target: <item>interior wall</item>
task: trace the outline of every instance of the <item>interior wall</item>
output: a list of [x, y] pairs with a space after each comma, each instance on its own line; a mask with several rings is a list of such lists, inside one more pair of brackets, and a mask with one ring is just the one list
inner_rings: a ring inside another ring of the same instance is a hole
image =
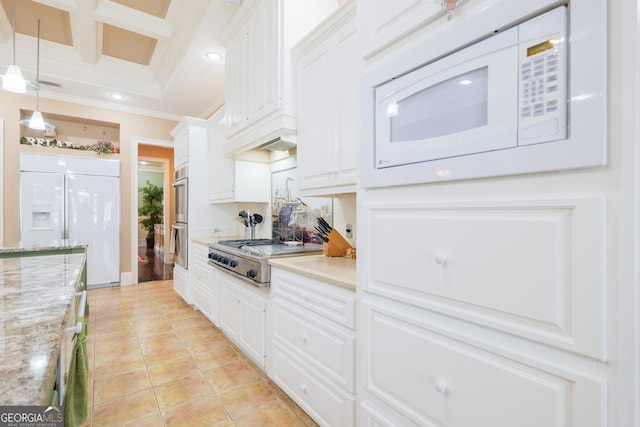
[[[155, 118], [107, 109], [47, 99], [40, 97], [39, 107], [46, 119], [48, 113], [92, 120], [98, 120], [120, 124], [120, 153], [110, 157], [121, 161], [121, 227], [120, 238], [121, 243], [120, 260], [121, 272], [131, 272], [133, 255], [131, 251], [132, 243], [131, 238], [136, 239], [138, 229], [131, 229], [131, 192], [138, 177], [131, 177], [131, 143], [133, 136], [168, 141], [174, 140], [169, 132], [176, 126], [177, 121]], [[20, 109], [33, 109], [35, 102], [35, 94], [17, 94], [0, 90], [0, 118], [5, 120], [5, 132], [3, 168], [4, 190], [4, 244], [9, 245], [19, 243], [19, 189], [18, 185], [19, 171], [19, 153], [23, 151], [62, 155], [69, 155], [89, 157], [96, 157], [95, 153], [76, 150], [68, 150], [49, 147], [34, 147], [20, 144], [20, 126], [18, 122], [20, 118]]]

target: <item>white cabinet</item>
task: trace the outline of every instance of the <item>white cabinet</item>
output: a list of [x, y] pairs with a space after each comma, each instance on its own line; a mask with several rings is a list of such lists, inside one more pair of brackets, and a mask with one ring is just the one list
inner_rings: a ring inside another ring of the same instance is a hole
[[272, 267], [272, 294], [269, 318], [271, 348], [268, 372], [272, 379], [313, 418], [322, 425], [348, 426], [355, 424], [355, 295], [353, 291]]
[[[598, 248], [606, 245], [606, 199], [599, 195], [552, 198], [442, 202], [431, 201], [417, 192], [404, 191], [404, 197], [372, 199], [361, 205], [358, 262], [370, 266], [358, 273], [359, 425], [385, 425], [600, 426], [605, 413], [607, 379], [601, 370], [607, 358], [605, 279], [606, 262]], [[402, 232], [409, 223], [411, 233]]]
[[219, 295], [219, 328], [231, 339], [258, 365], [264, 368], [266, 364], [266, 303], [268, 295], [268, 289], [255, 287], [220, 269], [216, 269], [215, 280]]
[[432, 316], [427, 312], [371, 298], [359, 307], [361, 317], [362, 361], [366, 361], [359, 373], [364, 392], [358, 397], [362, 399], [359, 425], [363, 426], [380, 424], [378, 413], [386, 414], [386, 425], [424, 426], [428, 425], [465, 426], [528, 427], [551, 426], [599, 426], [604, 414], [601, 402], [606, 390], [606, 380], [572, 365], [539, 359], [516, 346], [493, 347], [483, 332], [458, 330]]
[[317, 0], [302, 2], [295, 0], [263, 0], [254, 2], [244, 2], [220, 38], [226, 48], [225, 81], [227, 138], [224, 149], [225, 154], [234, 155], [258, 146], [282, 135], [295, 133], [295, 113], [293, 104], [290, 49], [304, 34], [332, 11], [336, 5], [334, 0]]
[[[224, 134], [224, 126], [217, 120], [210, 126], [208, 175], [209, 185], [209, 202], [214, 203], [243, 202], [268, 203], [270, 199], [270, 168], [268, 163], [255, 161], [237, 160], [225, 156], [223, 148], [225, 139]], [[225, 110], [215, 115], [223, 114]]]
[[210, 320], [215, 324], [218, 325], [217, 312], [217, 294], [214, 279], [215, 269], [207, 263], [208, 257], [208, 247], [203, 244], [192, 242], [192, 249], [191, 253], [192, 259], [190, 275], [191, 279], [191, 286], [192, 304], [198, 309]]
[[186, 129], [182, 129], [174, 135], [174, 168], [177, 169], [182, 166], [186, 165], [188, 161], [188, 129], [184, 128]]
[[187, 302], [191, 304], [191, 286], [190, 269], [194, 258], [191, 237], [196, 234], [209, 229], [209, 204], [206, 196], [208, 192], [208, 121], [185, 116], [171, 132], [174, 139], [174, 169], [183, 166], [188, 166], [188, 182], [187, 233], [186, 237], [187, 247], [187, 269], [174, 265], [174, 276], [181, 275], [182, 282], [177, 284], [174, 278], [174, 287]]
[[189, 304], [191, 300], [190, 294], [190, 290], [188, 284], [188, 274], [187, 270], [175, 264], [173, 271], [173, 278], [174, 290]]
[[384, 0], [358, 0], [358, 9], [360, 25], [362, 32], [362, 40], [365, 58], [371, 56], [401, 38], [410, 34], [426, 24], [445, 15], [444, 5], [447, 1], [435, 0], [424, 1], [420, 0], [397, 0], [392, 2]]
[[360, 55], [355, 2], [351, 0], [300, 42], [293, 50], [297, 82], [296, 90], [298, 129], [298, 148], [297, 153], [299, 182], [298, 187], [303, 195], [323, 195], [355, 192], [360, 134], [360, 78], [365, 65]]

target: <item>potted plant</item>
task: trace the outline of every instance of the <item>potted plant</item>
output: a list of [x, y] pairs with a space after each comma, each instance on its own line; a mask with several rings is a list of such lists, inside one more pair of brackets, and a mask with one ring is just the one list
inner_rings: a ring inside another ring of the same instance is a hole
[[142, 192], [142, 205], [138, 208], [139, 222], [147, 232], [146, 238], [147, 244], [147, 248], [153, 248], [154, 244], [154, 225], [162, 223], [163, 219], [163, 204], [162, 204], [164, 192], [162, 187], [159, 187], [146, 180], [146, 185], [139, 188], [139, 192]]

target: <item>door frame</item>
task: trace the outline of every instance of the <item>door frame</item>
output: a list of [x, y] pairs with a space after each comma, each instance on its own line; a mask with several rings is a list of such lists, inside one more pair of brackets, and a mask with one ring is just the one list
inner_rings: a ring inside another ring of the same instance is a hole
[[[138, 233], [138, 145], [148, 145], [174, 149], [173, 141], [160, 140], [143, 137], [139, 137], [133, 136], [131, 140], [131, 154], [130, 158], [131, 172], [131, 199], [130, 203], [131, 209], [130, 216], [131, 220], [130, 227], [130, 231], [132, 238], [130, 239], [131, 265], [131, 271], [128, 275], [124, 272], [121, 278], [121, 285], [130, 285], [138, 282], [138, 241], [137, 237]], [[170, 162], [166, 159], [157, 159], [153, 161], [166, 161], [164, 178], [165, 186], [165, 199], [167, 199], [167, 192], [170, 189], [172, 172], [168, 170]], [[170, 235], [170, 224], [165, 220], [164, 227], [165, 237]], [[169, 218], [169, 203], [164, 203], [164, 219]], [[165, 238], [165, 254], [168, 254], [169, 242]]]

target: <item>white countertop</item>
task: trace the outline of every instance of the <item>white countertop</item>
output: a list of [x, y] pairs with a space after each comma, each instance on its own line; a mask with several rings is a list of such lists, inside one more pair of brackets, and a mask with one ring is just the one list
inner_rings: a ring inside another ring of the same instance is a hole
[[282, 258], [274, 258], [269, 260], [269, 264], [274, 267], [279, 268], [308, 277], [356, 291], [356, 260], [344, 257], [330, 257], [323, 255], [312, 255]]

